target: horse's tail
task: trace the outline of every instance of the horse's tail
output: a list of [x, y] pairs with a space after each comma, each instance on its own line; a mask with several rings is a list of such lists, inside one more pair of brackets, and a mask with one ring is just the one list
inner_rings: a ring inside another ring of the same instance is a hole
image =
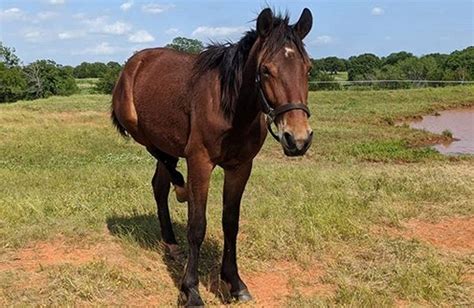
[[116, 128], [119, 133], [124, 137], [129, 137], [129, 136], [125, 128], [125, 127], [122, 126], [117, 117], [114, 110], [112, 109], [111, 113], [111, 117], [110, 115], [113, 124]]

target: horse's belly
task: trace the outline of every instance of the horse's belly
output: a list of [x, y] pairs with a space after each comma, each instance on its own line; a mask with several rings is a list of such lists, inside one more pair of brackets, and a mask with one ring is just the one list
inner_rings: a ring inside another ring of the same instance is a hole
[[173, 106], [171, 102], [157, 101], [139, 104], [137, 104], [138, 127], [148, 140], [152, 144], [159, 149], [171, 155], [178, 157], [183, 157], [188, 138], [189, 126], [188, 117], [182, 108], [178, 108], [177, 106]]

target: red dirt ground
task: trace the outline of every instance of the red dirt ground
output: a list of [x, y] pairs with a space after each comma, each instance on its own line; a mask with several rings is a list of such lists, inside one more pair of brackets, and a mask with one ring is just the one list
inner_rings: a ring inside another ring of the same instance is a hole
[[0, 271], [4, 270], [19, 269], [29, 271], [33, 271], [42, 267], [46, 266], [68, 264], [72, 264], [77, 265], [87, 263], [96, 260], [117, 256], [121, 249], [117, 244], [98, 245], [82, 247], [78, 247], [74, 245], [67, 244], [62, 238], [58, 238], [48, 242], [38, 242], [31, 246], [26, 247], [6, 256], [6, 260], [0, 260]]
[[431, 244], [434, 246], [448, 250], [460, 252], [474, 252], [474, 217], [469, 218], [449, 218], [434, 224], [422, 221], [412, 220], [403, 225], [408, 229], [403, 235], [410, 237], [418, 238]]
[[[38, 271], [44, 267], [68, 264], [79, 265], [98, 260], [103, 260], [108, 263], [128, 268], [138, 275], [156, 275], [155, 271], [151, 273], [127, 258], [122, 247], [112, 241], [92, 245], [83, 243], [71, 243], [60, 237], [49, 241], [41, 241], [24, 248], [4, 254], [0, 260], [0, 271], [17, 270], [26, 271], [36, 278], [27, 282], [18, 281], [19, 284], [25, 284], [25, 287], [36, 282], [43, 284], [47, 278], [40, 275]], [[321, 282], [321, 278], [326, 274], [321, 264], [316, 263], [304, 268], [293, 262], [287, 261], [277, 261], [265, 266], [265, 270], [254, 272], [247, 272], [242, 275], [250, 290], [255, 300], [254, 305], [265, 307], [283, 307], [288, 296], [300, 294], [306, 297], [317, 295], [328, 296], [334, 293], [336, 287]], [[149, 306], [155, 304], [159, 307], [160, 297], [122, 294], [135, 304], [139, 302]], [[167, 272], [159, 277], [171, 285], [173, 281]]]
[[285, 261], [280, 261], [272, 264], [267, 270], [259, 272], [255, 272], [242, 275], [244, 280], [251, 291], [257, 304], [263, 307], [282, 307], [287, 297], [298, 293], [306, 297], [310, 297], [317, 294], [329, 296], [334, 293], [335, 287], [331, 285], [322, 283], [321, 278], [325, 275], [325, 271], [320, 264], [315, 263], [307, 268], [303, 268], [293, 262]]

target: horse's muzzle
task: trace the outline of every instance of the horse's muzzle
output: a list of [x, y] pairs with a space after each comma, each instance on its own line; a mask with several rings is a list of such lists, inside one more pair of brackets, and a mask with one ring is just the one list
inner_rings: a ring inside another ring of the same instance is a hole
[[292, 133], [288, 132], [284, 132], [280, 140], [284, 151], [285, 155], [290, 156], [300, 156], [304, 155], [311, 145], [313, 136], [312, 130], [305, 138], [301, 139], [296, 139]]

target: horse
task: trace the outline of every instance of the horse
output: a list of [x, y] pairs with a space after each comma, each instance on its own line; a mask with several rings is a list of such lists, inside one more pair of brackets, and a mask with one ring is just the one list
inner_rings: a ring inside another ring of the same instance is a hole
[[[171, 184], [175, 187], [177, 200], [188, 204], [187, 237], [189, 246], [188, 258], [180, 288], [180, 294], [185, 306], [204, 306], [199, 292], [198, 263], [200, 248], [205, 236], [206, 226], [206, 206], [211, 174], [216, 165], [224, 169], [224, 176], [222, 225], [224, 233], [224, 247], [220, 276], [229, 288], [230, 294], [235, 300], [243, 302], [253, 300], [249, 290], [239, 275], [237, 264], [236, 244], [242, 195], [252, 170], [253, 160], [262, 147], [268, 130], [281, 145], [286, 156], [302, 156], [311, 145], [313, 133], [308, 122], [310, 114], [307, 104], [308, 94], [308, 76], [312, 65], [302, 42], [312, 28], [313, 18], [309, 9], [305, 8], [297, 22], [291, 25], [287, 14], [274, 14], [270, 8], [265, 8], [257, 16], [255, 29], [249, 29], [237, 43], [213, 43], [197, 55], [165, 48], [153, 48], [142, 50], [131, 57], [125, 65], [113, 91], [111, 116], [113, 123], [122, 135], [131, 137], [157, 159], [156, 170], [152, 180], [152, 185], [157, 207], [163, 243], [171, 256], [179, 255], [179, 248], [174, 234], [168, 206], [168, 200]], [[187, 166], [187, 182], [176, 168], [179, 158], [185, 158]], [[273, 131], [272, 125], [277, 128], [277, 132]]]

